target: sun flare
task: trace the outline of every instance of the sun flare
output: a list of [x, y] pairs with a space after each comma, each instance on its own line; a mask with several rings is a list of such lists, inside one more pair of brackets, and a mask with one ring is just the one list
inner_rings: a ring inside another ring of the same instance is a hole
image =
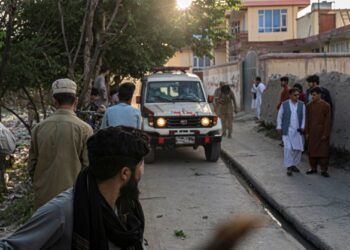
[[193, 1], [194, 0], [177, 0], [177, 8], [181, 10], [182, 10], [186, 9], [190, 7]]

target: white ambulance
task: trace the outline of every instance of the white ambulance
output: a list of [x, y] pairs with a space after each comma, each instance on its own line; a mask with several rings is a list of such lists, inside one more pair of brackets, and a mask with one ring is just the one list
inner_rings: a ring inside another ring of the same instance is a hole
[[213, 100], [213, 96], [206, 96], [202, 83], [198, 76], [191, 74], [185, 72], [186, 68], [172, 68], [167, 67], [156, 70], [157, 72], [142, 79], [141, 95], [137, 99], [140, 106], [143, 118], [142, 129], [147, 132], [151, 139], [151, 151], [145, 159], [145, 163], [150, 163], [155, 160], [157, 148], [167, 148], [189, 146], [195, 149], [200, 146], [204, 147], [206, 160], [215, 162], [219, 159], [221, 147], [222, 131], [221, 121], [214, 112], [210, 104]]

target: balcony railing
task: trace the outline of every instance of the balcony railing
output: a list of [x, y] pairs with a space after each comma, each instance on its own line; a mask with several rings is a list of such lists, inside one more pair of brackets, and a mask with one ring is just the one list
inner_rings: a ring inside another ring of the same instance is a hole
[[239, 32], [232, 34], [233, 38], [232, 37], [232, 42], [235, 43], [244, 42], [248, 42], [248, 32], [246, 31], [241, 31], [243, 32]]

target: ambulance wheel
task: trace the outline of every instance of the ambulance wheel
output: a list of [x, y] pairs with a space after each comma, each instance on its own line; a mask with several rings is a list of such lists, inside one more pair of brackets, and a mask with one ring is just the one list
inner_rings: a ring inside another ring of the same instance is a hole
[[205, 152], [205, 156], [207, 161], [212, 162], [217, 162], [220, 156], [221, 148], [221, 142], [214, 142], [210, 144], [204, 146]]

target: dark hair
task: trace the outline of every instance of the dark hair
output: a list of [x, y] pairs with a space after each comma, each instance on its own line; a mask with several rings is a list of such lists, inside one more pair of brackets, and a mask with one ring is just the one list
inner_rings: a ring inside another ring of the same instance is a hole
[[53, 95], [53, 98], [57, 101], [58, 105], [73, 105], [76, 99], [76, 95], [72, 93], [58, 93]]
[[257, 81], [261, 82], [261, 77], [257, 76], [256, 78], [256, 82]]
[[286, 76], [282, 77], [281, 76], [280, 81], [286, 82], [289, 82], [289, 78]]
[[291, 95], [295, 93], [296, 92], [300, 93], [300, 90], [296, 88], [293, 88], [289, 90], [289, 95]]
[[315, 87], [311, 89], [310, 93], [313, 94], [313, 93], [322, 94], [322, 89], [319, 87]]
[[107, 72], [109, 69], [110, 71], [110, 67], [106, 65], [102, 65], [100, 69], [100, 74]]
[[304, 91], [303, 90], [303, 88], [301, 84], [297, 83], [295, 84], [294, 84], [293, 88], [295, 88], [299, 89], [300, 92]]
[[146, 133], [138, 129], [131, 128], [129, 127], [119, 126], [117, 127], [109, 127], [105, 129], [102, 129], [88, 139], [87, 143], [89, 163], [92, 172], [96, 179], [101, 181], [109, 179], [113, 177], [124, 167], [129, 167], [133, 173], [137, 166], [149, 152], [149, 138]]
[[131, 100], [133, 96], [135, 89], [135, 85], [133, 83], [129, 82], [125, 83], [123, 83], [119, 88], [119, 100], [122, 102], [127, 102]]
[[228, 95], [229, 94], [231, 90], [229, 85], [226, 84], [221, 87], [221, 92], [226, 95]]
[[97, 88], [93, 87], [91, 90], [91, 91], [90, 95], [93, 96], [99, 96], [99, 90]]
[[306, 81], [309, 83], [314, 82], [315, 82], [318, 86], [320, 82], [319, 77], [318, 75], [311, 75], [307, 77]]

